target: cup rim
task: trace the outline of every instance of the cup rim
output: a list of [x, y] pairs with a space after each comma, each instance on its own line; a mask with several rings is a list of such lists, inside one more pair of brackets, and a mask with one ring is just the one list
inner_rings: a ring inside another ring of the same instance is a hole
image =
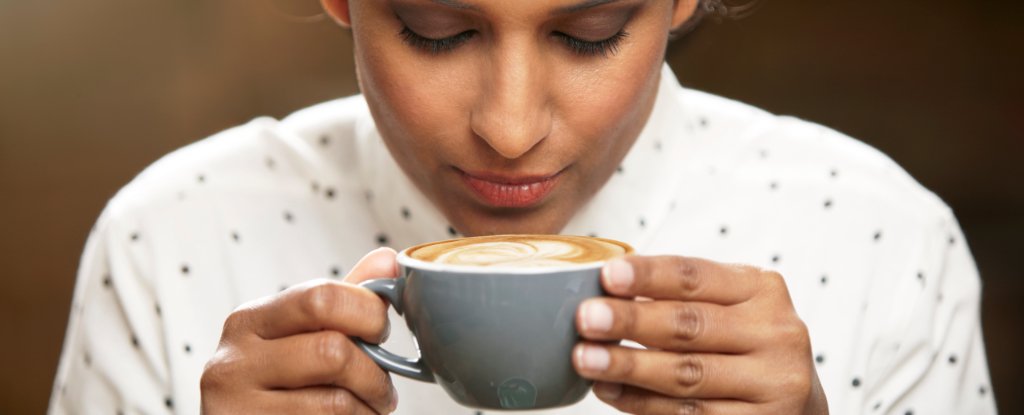
[[607, 260], [568, 265], [537, 267], [513, 267], [491, 266], [467, 265], [440, 264], [416, 259], [407, 255], [408, 247], [399, 253], [397, 261], [400, 265], [417, 269], [430, 271], [477, 274], [511, 274], [522, 275], [545, 274], [567, 271], [573, 271], [599, 268], [603, 267]]
[[632, 246], [624, 242], [604, 238], [590, 237], [588, 238], [607, 240], [625, 247], [626, 254], [602, 260], [583, 263], [540, 267], [516, 267], [442, 264], [416, 259], [408, 255], [408, 251], [427, 244], [418, 244], [404, 249], [398, 253], [397, 262], [402, 266], [430, 271], [478, 274], [504, 274], [527, 275], [548, 274], [567, 271], [573, 271], [600, 268], [611, 259], [620, 258], [634, 253]]

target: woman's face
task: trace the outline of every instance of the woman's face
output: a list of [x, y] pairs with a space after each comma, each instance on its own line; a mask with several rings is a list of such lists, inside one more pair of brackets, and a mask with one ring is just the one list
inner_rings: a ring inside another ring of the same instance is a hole
[[387, 147], [405, 173], [463, 235], [510, 233], [557, 233], [611, 176], [644, 127], [655, 99], [669, 31], [692, 15], [695, 0], [678, 3], [666, 0], [349, 0], [324, 0], [333, 16], [352, 27], [359, 84]]

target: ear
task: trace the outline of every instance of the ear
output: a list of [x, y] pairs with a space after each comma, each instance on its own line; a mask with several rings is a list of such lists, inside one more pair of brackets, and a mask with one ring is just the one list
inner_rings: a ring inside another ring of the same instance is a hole
[[[673, 30], [677, 30], [685, 24], [693, 19], [701, 0], [674, 0], [674, 4], [672, 14], [672, 19], [671, 26]], [[330, 0], [323, 0], [326, 2]]]
[[322, 7], [338, 24], [344, 27], [351, 27], [351, 19], [349, 11], [349, 0], [321, 0]]

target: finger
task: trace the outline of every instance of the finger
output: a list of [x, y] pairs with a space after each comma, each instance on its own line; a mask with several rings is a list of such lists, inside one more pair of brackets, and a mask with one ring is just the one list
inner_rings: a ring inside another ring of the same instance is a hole
[[762, 323], [763, 319], [748, 317], [749, 311], [708, 303], [673, 301], [638, 301], [609, 298], [597, 298], [584, 301], [579, 307], [576, 318], [577, 328], [583, 337], [592, 340], [613, 340], [628, 339], [652, 348], [679, 351], [733, 353], [749, 353], [764, 341], [771, 338], [775, 325]]
[[224, 336], [230, 338], [241, 333], [254, 333], [264, 339], [274, 339], [301, 333], [323, 330], [332, 330], [359, 337], [369, 342], [377, 343], [386, 335], [387, 325], [386, 305], [377, 295], [366, 289], [348, 283], [325, 280], [317, 280], [292, 287], [276, 295], [244, 305], [231, 314], [225, 323]]
[[257, 357], [249, 360], [264, 367], [254, 368], [249, 372], [255, 374], [257, 384], [268, 389], [276, 388], [291, 389], [322, 385], [337, 386], [349, 390], [364, 402], [379, 412], [385, 411], [393, 405], [394, 395], [391, 379], [375, 362], [353, 344], [345, 335], [338, 332], [324, 331], [302, 334], [263, 342]]
[[656, 299], [667, 299], [710, 302], [725, 305], [731, 305], [744, 302], [752, 298], [761, 290], [780, 282], [784, 285], [781, 276], [771, 271], [766, 271], [750, 266], [719, 263], [705, 259], [676, 256], [629, 256], [609, 261], [602, 270], [602, 284], [610, 294], [622, 297], [646, 297]]
[[336, 387], [313, 387], [294, 390], [285, 390], [265, 391], [259, 408], [269, 414], [287, 414], [364, 415], [373, 415], [384, 414], [392, 412], [394, 408], [389, 408], [382, 411], [374, 410], [349, 391]]
[[769, 413], [753, 404], [742, 401], [674, 398], [631, 386], [611, 383], [597, 382], [593, 389], [596, 396], [601, 400], [621, 411], [626, 413], [652, 415], [677, 415], [681, 414], [696, 415], [748, 415]]
[[741, 355], [705, 354], [688, 354], [585, 343], [580, 343], [573, 351], [573, 364], [580, 375], [589, 379], [626, 384], [653, 391], [670, 397], [708, 399], [733, 399], [752, 402], [761, 398], [757, 392], [770, 387], [764, 373], [763, 364], [753, 357]]
[[398, 263], [396, 259], [397, 254], [393, 249], [386, 247], [381, 247], [365, 255], [353, 268], [343, 280], [344, 281], [356, 285], [367, 280], [385, 278], [396, 278], [399, 273]]

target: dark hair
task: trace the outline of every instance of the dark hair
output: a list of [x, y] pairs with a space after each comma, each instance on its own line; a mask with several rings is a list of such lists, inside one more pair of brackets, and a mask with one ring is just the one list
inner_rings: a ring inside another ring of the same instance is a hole
[[757, 0], [736, 1], [724, 0], [698, 0], [698, 13], [716, 15], [723, 17], [743, 17], [752, 12], [757, 3]]
[[750, 14], [758, 3], [758, 0], [698, 0], [697, 9], [693, 17], [672, 33], [673, 37], [681, 36], [692, 30], [705, 18], [709, 16], [717, 20], [725, 18], [739, 18], [744, 17]]

